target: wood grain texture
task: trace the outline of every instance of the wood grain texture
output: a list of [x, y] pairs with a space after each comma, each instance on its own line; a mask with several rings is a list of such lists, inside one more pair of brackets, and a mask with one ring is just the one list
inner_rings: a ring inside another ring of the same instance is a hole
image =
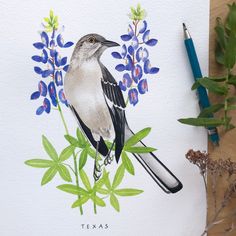
[[[219, 75], [223, 75], [224, 71], [215, 61], [214, 51], [215, 49], [215, 39], [216, 37], [214, 29], [216, 21], [216, 17], [220, 16], [224, 20], [228, 12], [227, 4], [231, 4], [235, 1], [229, 0], [211, 0], [210, 25], [210, 42], [209, 46], [210, 50], [209, 55], [209, 76]], [[220, 146], [215, 148], [214, 148], [210, 142], [208, 144], [209, 153], [214, 160], [220, 158], [225, 159], [230, 158], [236, 162], [236, 128], [226, 133], [221, 129], [219, 130], [221, 137]], [[209, 231], [208, 236], [222, 236], [226, 234], [222, 232], [231, 226], [231, 222], [228, 220], [214, 227]], [[223, 178], [218, 184], [217, 188], [217, 192], [216, 201], [218, 206], [219, 206], [224, 194], [227, 185], [227, 181]], [[215, 210], [215, 203], [214, 196], [211, 191], [208, 191], [208, 223], [213, 217]], [[236, 208], [236, 200], [234, 199], [226, 209], [218, 216], [221, 218], [229, 214], [232, 210]], [[211, 102], [213, 103], [221, 100], [220, 99], [210, 95]], [[236, 124], [236, 112], [232, 112], [231, 114], [233, 118], [233, 123]], [[212, 184], [210, 179], [208, 179], [208, 189], [211, 189], [210, 186]], [[236, 235], [236, 230], [231, 233], [226, 235]], [[230, 91], [235, 94], [235, 90]], [[236, 223], [236, 220], [233, 222]], [[233, 71], [236, 72], [236, 70]]]

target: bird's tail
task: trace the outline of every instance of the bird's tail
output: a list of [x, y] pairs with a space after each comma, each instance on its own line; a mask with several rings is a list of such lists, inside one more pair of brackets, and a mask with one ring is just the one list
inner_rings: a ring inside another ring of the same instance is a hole
[[[151, 153], [139, 154], [133, 153], [133, 154], [140, 163], [153, 179], [162, 189], [164, 191], [167, 193], [175, 193], [182, 189], [183, 185], [182, 184], [174, 174], [156, 157], [154, 153], [150, 152]], [[134, 135], [134, 134], [130, 128], [126, 124], [125, 137], [125, 141], [129, 138]], [[139, 146], [147, 146], [141, 141], [136, 145]]]

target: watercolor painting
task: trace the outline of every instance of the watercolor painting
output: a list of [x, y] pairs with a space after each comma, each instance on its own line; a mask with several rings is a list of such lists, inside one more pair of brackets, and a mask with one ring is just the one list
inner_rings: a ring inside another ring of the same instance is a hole
[[[49, 16], [44, 18], [43, 29], [40, 33], [40, 41], [32, 44], [38, 51], [37, 55], [33, 55], [32, 59], [37, 65], [33, 68], [39, 79], [37, 90], [32, 93], [30, 100], [41, 100], [43, 104], [36, 108], [36, 116], [48, 115], [52, 112], [57, 112], [62, 122], [62, 138], [66, 140], [68, 145], [60, 150], [56, 150], [53, 144], [53, 140], [49, 140], [46, 135], [42, 135], [42, 144], [48, 158], [32, 159], [25, 161], [26, 165], [33, 167], [46, 169], [41, 181], [42, 186], [53, 180], [54, 176], [59, 175], [64, 183], [56, 187], [60, 190], [70, 194], [74, 197], [72, 208], [79, 208], [81, 215], [84, 213], [83, 209], [86, 204], [93, 204], [94, 213], [96, 214], [99, 207], [104, 207], [110, 204], [118, 213], [120, 209], [119, 197], [135, 197], [144, 191], [130, 186], [120, 187], [124, 179], [135, 175], [135, 169], [132, 160], [134, 156], [151, 177], [150, 181], [154, 180], [161, 189], [167, 193], [175, 193], [182, 189], [182, 184], [174, 174], [159, 160], [154, 152], [157, 148], [146, 146], [142, 141], [151, 131], [151, 127], [146, 127], [135, 134], [131, 129], [133, 121], [127, 121], [125, 114], [127, 107], [135, 112], [135, 108], [142, 96], [148, 92], [148, 78], [154, 78], [160, 68], [151, 65], [151, 50], [159, 41], [152, 37], [146, 18], [146, 12], [138, 3], [137, 7], [131, 7], [131, 12], [129, 13], [130, 23], [127, 27], [128, 29], [115, 43], [96, 33], [90, 33], [80, 38], [76, 44], [70, 41], [64, 41], [58, 18], [51, 9]], [[119, 62], [114, 69], [122, 73], [122, 80], [117, 81], [100, 59], [105, 50], [114, 46], [114, 50], [111, 55], [111, 59]], [[70, 131], [63, 112], [70, 112], [78, 126], [77, 131]], [[63, 54], [64, 50], [74, 45], [74, 50], [70, 60]], [[110, 173], [109, 166], [116, 165], [116, 173]], [[93, 172], [85, 170], [86, 165], [93, 165]]]

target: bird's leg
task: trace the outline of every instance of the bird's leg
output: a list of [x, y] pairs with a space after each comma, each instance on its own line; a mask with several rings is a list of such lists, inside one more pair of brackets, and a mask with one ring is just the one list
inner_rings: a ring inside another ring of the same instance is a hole
[[110, 149], [109, 150], [109, 151], [106, 157], [105, 156], [104, 164], [105, 166], [109, 164], [111, 164], [111, 163], [113, 160], [113, 156], [110, 155], [115, 143], [115, 140], [114, 140]]
[[99, 142], [97, 142], [96, 145], [96, 152], [94, 164], [94, 169], [93, 174], [95, 182], [96, 181], [100, 178], [101, 174], [101, 167], [98, 162], [98, 154]]

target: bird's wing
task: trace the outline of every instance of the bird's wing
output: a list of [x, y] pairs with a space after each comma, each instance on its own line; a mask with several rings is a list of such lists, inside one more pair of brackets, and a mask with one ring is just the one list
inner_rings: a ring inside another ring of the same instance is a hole
[[101, 82], [105, 99], [111, 116], [114, 127], [115, 133], [115, 153], [116, 161], [118, 162], [121, 153], [124, 145], [125, 135], [125, 125], [126, 121], [125, 116], [125, 104], [123, 96], [121, 90], [119, 86], [111, 74], [105, 66], [101, 65], [103, 78], [102, 78]]
[[[93, 137], [91, 130], [86, 126], [79, 116], [75, 109], [71, 104], [70, 107], [77, 120], [80, 127], [80, 128], [89, 140], [91, 144], [92, 144], [95, 149], [97, 148], [97, 143]], [[101, 136], [98, 147], [98, 151], [101, 155], [106, 156], [108, 155], [108, 151], [109, 151], [102, 137]]]

